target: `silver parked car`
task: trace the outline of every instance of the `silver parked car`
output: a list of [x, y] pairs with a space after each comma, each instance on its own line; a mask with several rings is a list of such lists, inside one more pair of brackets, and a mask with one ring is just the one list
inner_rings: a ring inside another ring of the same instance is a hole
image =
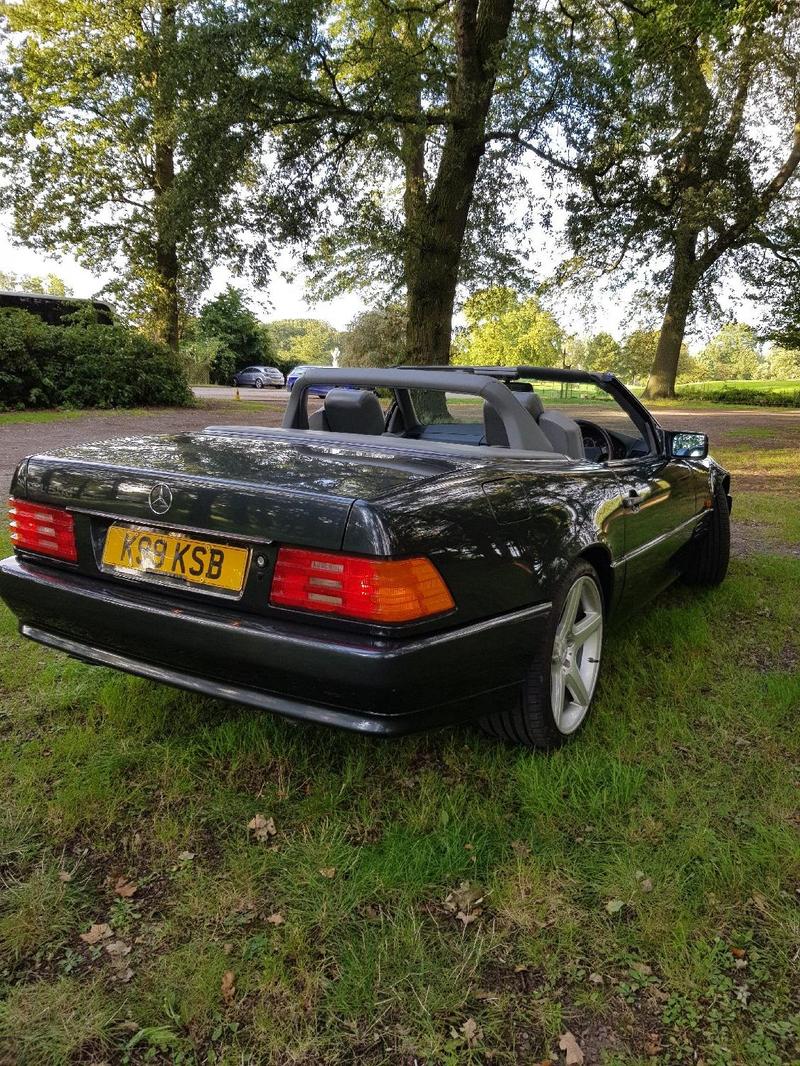
[[233, 380], [235, 386], [240, 387], [246, 386], [260, 389], [265, 387], [282, 388], [284, 384], [284, 374], [274, 366], [254, 365], [245, 368], [236, 373]]

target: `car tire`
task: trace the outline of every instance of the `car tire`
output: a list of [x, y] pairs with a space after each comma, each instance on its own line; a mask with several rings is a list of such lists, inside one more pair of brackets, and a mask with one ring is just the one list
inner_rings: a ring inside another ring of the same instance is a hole
[[254, 387], [257, 389], [261, 389], [265, 386], [264, 385], [263, 381], [261, 379], [257, 379], [254, 383]]
[[712, 509], [707, 521], [707, 526], [703, 533], [689, 544], [689, 562], [682, 576], [688, 584], [711, 587], [721, 584], [727, 573], [730, 556], [730, 514], [726, 491], [721, 481], [717, 480], [714, 487]]
[[[526, 747], [554, 751], [582, 728], [591, 710], [601, 666], [605, 610], [602, 586], [596, 571], [588, 562], [582, 560], [573, 565], [556, 590], [545, 636], [532, 662], [519, 694], [511, 708], [485, 716], [479, 723], [483, 731], [494, 738]], [[571, 691], [570, 684], [578, 686], [577, 672], [582, 690], [577, 694]], [[584, 638], [576, 643], [574, 633]]]

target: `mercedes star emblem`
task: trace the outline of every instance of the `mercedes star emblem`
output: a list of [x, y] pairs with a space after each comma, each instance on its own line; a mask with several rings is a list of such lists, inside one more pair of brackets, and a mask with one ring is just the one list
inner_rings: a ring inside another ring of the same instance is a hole
[[173, 495], [169, 486], [163, 483], [157, 483], [151, 490], [149, 496], [149, 505], [154, 514], [163, 515], [168, 511], [172, 503]]

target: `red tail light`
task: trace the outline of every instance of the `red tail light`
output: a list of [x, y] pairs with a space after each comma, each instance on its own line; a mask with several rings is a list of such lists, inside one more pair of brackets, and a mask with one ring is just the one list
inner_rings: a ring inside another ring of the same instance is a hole
[[428, 559], [383, 560], [283, 547], [279, 550], [273, 578], [270, 602], [274, 605], [297, 608], [376, 622], [395, 623], [415, 620], [453, 609], [454, 601], [442, 577]]
[[10, 537], [14, 547], [72, 562], [77, 560], [73, 518], [71, 514], [65, 510], [12, 498], [9, 503]]

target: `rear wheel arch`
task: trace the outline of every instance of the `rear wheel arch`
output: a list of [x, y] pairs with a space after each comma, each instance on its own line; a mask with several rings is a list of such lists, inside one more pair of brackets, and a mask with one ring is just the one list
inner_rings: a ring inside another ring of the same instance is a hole
[[588, 562], [595, 570], [600, 581], [603, 597], [605, 612], [607, 616], [610, 611], [614, 589], [614, 574], [609, 550], [602, 544], [596, 543], [585, 548], [577, 558]]

